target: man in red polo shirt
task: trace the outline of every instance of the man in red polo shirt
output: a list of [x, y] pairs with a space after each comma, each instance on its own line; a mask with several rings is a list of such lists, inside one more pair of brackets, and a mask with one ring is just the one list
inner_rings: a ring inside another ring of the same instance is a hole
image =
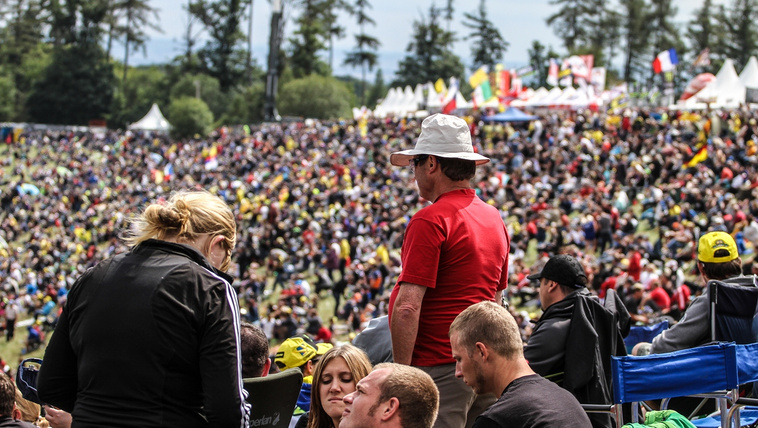
[[421, 134], [414, 149], [393, 153], [389, 161], [396, 166], [410, 165], [414, 172], [420, 196], [433, 203], [415, 214], [408, 224], [402, 248], [402, 272], [390, 298], [390, 327], [394, 361], [418, 367], [430, 374], [440, 391], [440, 413], [434, 427], [471, 427], [477, 415], [496, 401], [494, 395], [478, 396], [455, 375], [455, 365], [448, 335], [449, 327], [457, 315], [471, 305], [483, 301], [501, 301], [502, 291], [507, 285], [509, 240], [505, 226], [497, 209], [480, 200], [469, 184], [476, 171], [476, 165], [487, 163], [489, 159], [474, 152], [468, 127], [465, 121], [453, 116], [434, 114], [423, 121]]

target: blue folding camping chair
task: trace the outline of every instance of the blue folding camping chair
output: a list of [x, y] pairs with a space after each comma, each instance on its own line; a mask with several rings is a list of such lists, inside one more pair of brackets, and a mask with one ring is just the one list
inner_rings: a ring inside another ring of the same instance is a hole
[[[739, 397], [732, 401], [726, 417], [723, 421], [721, 415], [717, 415], [691, 421], [694, 425], [700, 428], [717, 428], [723, 426], [730, 427], [732, 426], [737, 427], [754, 424], [758, 419], [758, 399]], [[758, 350], [758, 343], [744, 345], [736, 345], [736, 353], [738, 380], [740, 385], [754, 382], [758, 382]], [[756, 385], [753, 386], [753, 395], [757, 394]]]
[[[732, 343], [719, 343], [711, 345], [662, 354], [639, 356], [612, 357], [613, 387], [614, 402], [610, 411], [616, 415], [617, 426], [621, 427], [624, 421], [622, 403], [632, 403], [632, 422], [639, 422], [639, 402], [696, 394], [708, 394], [714, 391], [735, 391], [738, 384], [738, 373], [736, 359], [736, 345]], [[597, 407], [587, 411], [600, 411]]]
[[629, 333], [624, 339], [624, 342], [628, 353], [631, 354], [634, 346], [641, 342], [645, 342], [652, 343], [654, 338], [669, 328], [669, 321], [665, 319], [653, 325], [643, 326], [631, 326]]

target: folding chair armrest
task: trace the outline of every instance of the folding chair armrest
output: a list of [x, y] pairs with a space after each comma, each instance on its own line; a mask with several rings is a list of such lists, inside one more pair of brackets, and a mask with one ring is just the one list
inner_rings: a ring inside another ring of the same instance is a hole
[[731, 427], [733, 425], [738, 428], [741, 424], [739, 418], [739, 412], [741, 408], [748, 406], [758, 406], [758, 398], [738, 398], [731, 407], [728, 412], [727, 421], [728, 419], [727, 427]]
[[747, 406], [754, 406], [758, 407], [758, 398], [743, 398], [741, 397], [736, 400], [734, 404], [735, 406], [739, 406], [738, 405], [742, 407]]
[[581, 404], [582, 408], [589, 413], [615, 413], [614, 404]]

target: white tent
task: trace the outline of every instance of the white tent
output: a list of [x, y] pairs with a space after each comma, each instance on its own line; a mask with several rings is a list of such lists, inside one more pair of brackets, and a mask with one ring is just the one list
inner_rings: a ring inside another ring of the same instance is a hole
[[750, 88], [753, 89], [758, 88], [758, 61], [755, 56], [751, 56], [748, 62], [740, 75], [740, 80], [746, 88]]
[[382, 101], [376, 108], [374, 112], [375, 117], [381, 118], [386, 117], [389, 113], [393, 113], [396, 105], [396, 101], [398, 97], [397, 90], [394, 88], [390, 88], [387, 94]]
[[437, 93], [435, 88], [433, 84], [428, 84], [428, 93], [427, 97], [426, 102], [427, 109], [440, 108], [441, 106], [441, 94]]
[[153, 103], [148, 113], [140, 120], [129, 125], [127, 129], [138, 130], [168, 132], [171, 126], [163, 115], [156, 103]]
[[421, 85], [420, 83], [416, 85], [414, 92], [414, 102], [415, 102], [417, 106], [419, 106], [423, 104], [425, 100], [423, 92], [425, 85]]
[[415, 96], [414, 92], [409, 85], [405, 87], [403, 94], [401, 106], [399, 109], [399, 113], [403, 116], [418, 110], [418, 105], [415, 100]]
[[736, 108], [745, 102], [746, 91], [745, 86], [740, 80], [734, 68], [732, 59], [727, 59], [717, 75], [715, 80], [710, 83], [703, 89], [694, 96], [696, 102], [710, 103], [711, 107], [720, 108]]
[[746, 86], [746, 102], [751, 103], [758, 103], [758, 61], [755, 56], [751, 56], [748, 62], [740, 75], [740, 81]]
[[456, 109], [469, 109], [473, 108], [473, 103], [466, 101], [462, 94], [461, 94], [459, 90], [456, 94]]
[[530, 106], [546, 106], [554, 104], [556, 100], [562, 96], [563, 92], [560, 88], [556, 86], [548, 91], [548, 93], [544, 95], [541, 99], [536, 102], [530, 103]]

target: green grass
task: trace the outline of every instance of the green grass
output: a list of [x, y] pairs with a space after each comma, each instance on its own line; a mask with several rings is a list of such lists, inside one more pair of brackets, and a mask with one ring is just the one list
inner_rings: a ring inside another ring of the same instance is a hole
[[[33, 357], [42, 358], [44, 354], [44, 346], [28, 354], [22, 353], [27, 336], [27, 331], [26, 327], [17, 327], [15, 329], [14, 337], [11, 341], [6, 342], [4, 333], [0, 340], [0, 357], [13, 369], [14, 373], [23, 359]], [[45, 336], [45, 344], [49, 339], [51, 334], [49, 331]]]

